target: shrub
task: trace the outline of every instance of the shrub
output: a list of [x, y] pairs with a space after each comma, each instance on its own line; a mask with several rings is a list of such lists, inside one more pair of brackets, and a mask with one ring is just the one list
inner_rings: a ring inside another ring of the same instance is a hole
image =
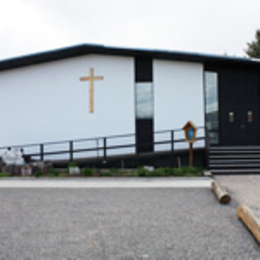
[[93, 172], [93, 169], [89, 168], [83, 168], [82, 171], [83, 176], [88, 177], [88, 176], [92, 176]]
[[190, 177], [194, 177], [203, 176], [203, 173], [199, 171], [197, 171], [193, 173], [187, 173], [186, 176]]
[[37, 178], [43, 176], [43, 171], [38, 171], [34, 173], [34, 176]]
[[0, 177], [11, 177], [11, 174], [9, 173], [4, 172], [0, 172]]
[[67, 175], [66, 173], [59, 173], [58, 176], [59, 177], [63, 178], [68, 176]]
[[186, 166], [181, 168], [183, 174], [191, 173], [195, 173], [196, 172], [196, 168], [194, 167]]
[[165, 171], [166, 168], [158, 168], [154, 170], [155, 171], [150, 172], [150, 176], [157, 177], [163, 177], [167, 175], [166, 173], [166, 169]]
[[106, 177], [110, 177], [114, 174], [111, 173], [111, 171], [104, 171], [106, 172], [101, 172], [101, 176]]
[[173, 171], [173, 175], [176, 176], [182, 176], [183, 174], [182, 169], [180, 168], [174, 168]]
[[143, 167], [138, 167], [136, 171], [137, 175], [140, 177], [147, 177], [145, 176], [149, 175], [149, 171]]
[[112, 168], [109, 170], [110, 176], [117, 175], [121, 174], [120, 173], [120, 171], [119, 170], [115, 168]]
[[59, 171], [57, 169], [51, 168], [48, 173], [48, 176], [51, 177], [57, 177], [59, 175]]
[[137, 171], [133, 171], [135, 172], [131, 172], [129, 175], [129, 177], [138, 177], [139, 176]]
[[164, 170], [165, 176], [169, 176], [174, 175], [175, 168], [169, 167], [163, 168]]
[[203, 168], [199, 167], [183, 167], [182, 170], [183, 174], [187, 176], [202, 176], [203, 174]]
[[206, 170], [202, 167], [195, 167], [196, 171], [197, 174], [198, 172], [199, 176], [203, 176], [204, 174], [202, 173]]

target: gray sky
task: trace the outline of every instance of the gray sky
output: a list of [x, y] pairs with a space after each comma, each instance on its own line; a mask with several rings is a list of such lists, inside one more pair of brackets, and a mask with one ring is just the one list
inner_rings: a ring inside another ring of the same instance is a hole
[[237, 56], [245, 56], [244, 51], [247, 42], [253, 41], [256, 30], [260, 28], [260, 0], [254, 0], [135, 0], [11, 0], [0, 0], [1, 5], [0, 12], [0, 59], [12, 57], [84, 43], [94, 43], [112, 46], [150, 48], [203, 53], [236, 55]]

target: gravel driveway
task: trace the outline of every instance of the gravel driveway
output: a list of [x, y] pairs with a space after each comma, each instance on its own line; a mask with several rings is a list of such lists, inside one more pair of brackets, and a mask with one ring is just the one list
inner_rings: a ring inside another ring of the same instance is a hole
[[245, 228], [236, 220], [234, 204], [224, 206], [217, 203], [213, 194], [209, 188], [162, 188], [108, 189], [104, 188], [92, 189], [49, 189], [45, 188], [25, 189], [19, 189], [5, 188], [0, 190], [1, 201], [0, 214], [0, 260], [31, 260], [81, 259], [94, 260], [105, 259], [117, 260], [152, 259], [156, 260], [193, 259], [260, 259], [259, 246]]

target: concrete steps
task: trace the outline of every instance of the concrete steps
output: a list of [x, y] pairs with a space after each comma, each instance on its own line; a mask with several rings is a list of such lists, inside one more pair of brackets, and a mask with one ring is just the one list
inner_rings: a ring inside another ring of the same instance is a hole
[[209, 170], [214, 174], [260, 174], [260, 146], [228, 146], [224, 147], [211, 147], [209, 151], [209, 156], [208, 160], [209, 164]]

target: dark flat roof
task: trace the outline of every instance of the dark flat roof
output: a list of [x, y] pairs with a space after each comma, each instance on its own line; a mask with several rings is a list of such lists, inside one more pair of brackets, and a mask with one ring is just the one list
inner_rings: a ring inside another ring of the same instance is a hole
[[15, 58], [8, 59], [0, 61], [0, 71], [6, 70], [48, 62], [60, 60], [83, 55], [92, 54], [112, 55], [121, 56], [135, 57], [140, 56], [153, 58], [158, 59], [181, 61], [196, 62], [207, 64], [219, 65], [224, 64], [234, 64], [247, 65], [260, 68], [260, 60], [256, 59], [234, 57], [213, 55], [183, 52], [148, 49], [120, 48], [122, 47], [110, 47], [101, 45], [83, 44], [81, 45], [73, 46], [60, 49], [33, 54]]

